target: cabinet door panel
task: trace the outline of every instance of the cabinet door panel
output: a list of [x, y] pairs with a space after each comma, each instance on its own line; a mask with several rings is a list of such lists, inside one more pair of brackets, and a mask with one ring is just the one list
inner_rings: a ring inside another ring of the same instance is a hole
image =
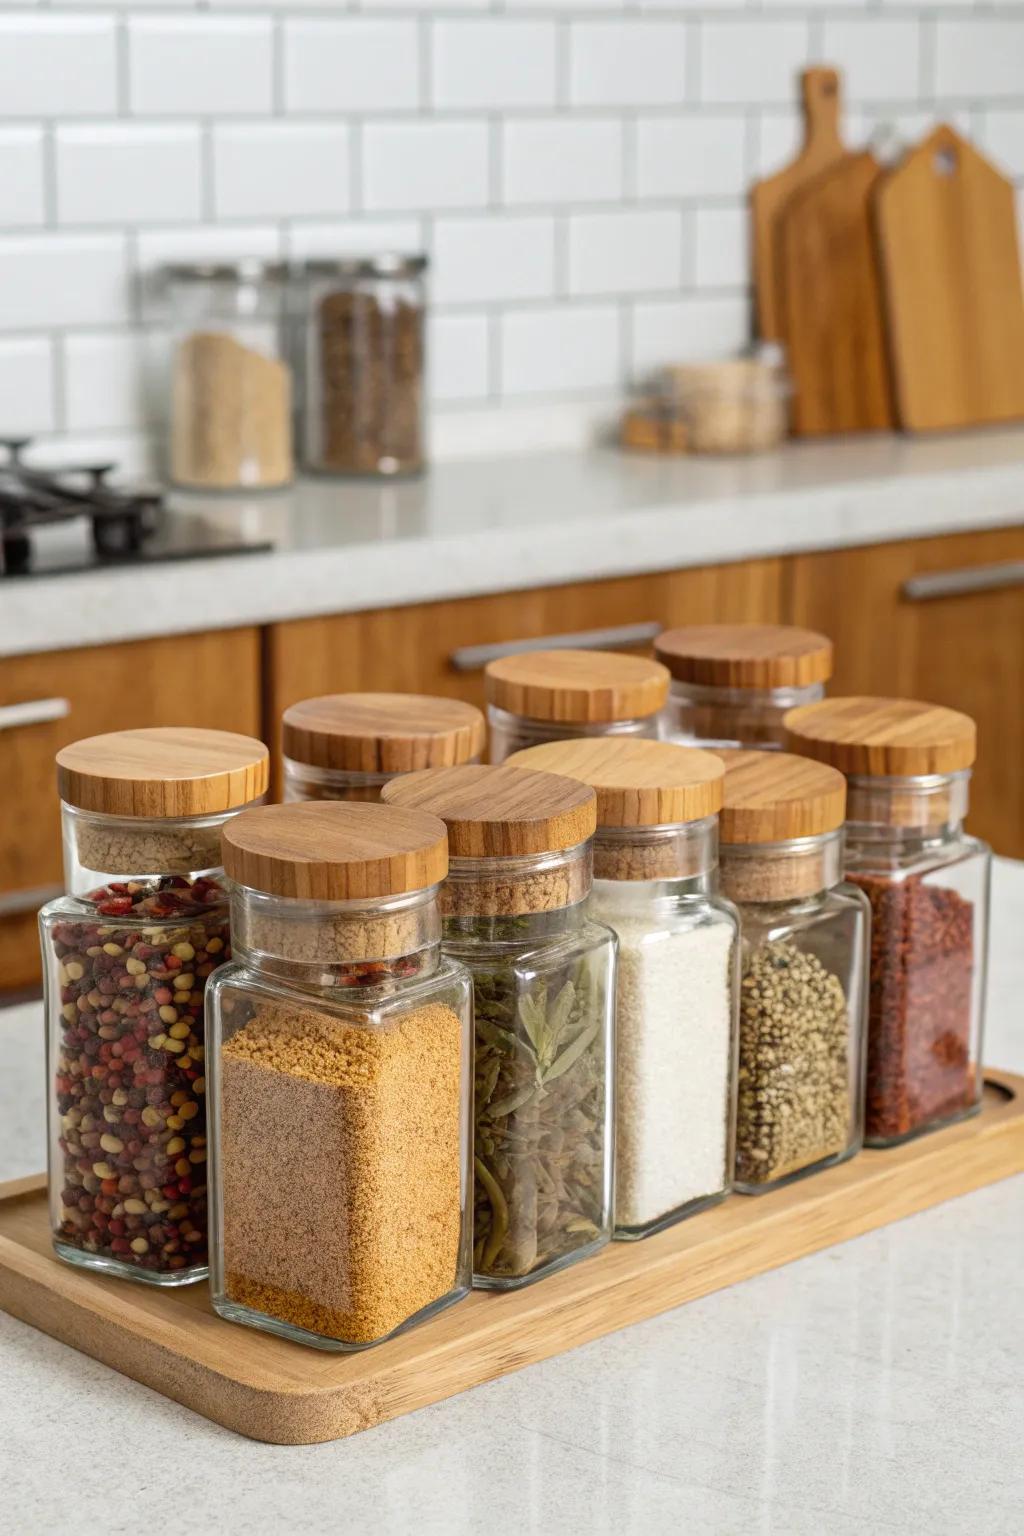
[[993, 564], [1024, 559], [1024, 528], [1019, 527], [798, 556], [789, 561], [787, 611], [790, 621], [825, 630], [835, 641], [836, 669], [830, 692], [911, 696], [961, 709], [976, 719], [980, 744], [972, 784], [969, 826], [1003, 854], [1024, 857], [1024, 583], [915, 600], [903, 591], [910, 577], [937, 572], [965, 572]]
[[260, 634], [254, 628], [8, 658], [0, 662], [0, 708], [53, 699], [66, 701], [67, 709], [58, 718], [18, 723], [18, 715], [0, 734], [0, 782], [4, 787], [0, 817], [0, 992], [33, 984], [39, 976], [35, 915], [40, 893], [60, 888], [62, 868], [59, 815], [53, 756], [60, 747], [80, 737], [131, 727], [166, 725], [205, 726], [260, 736]]

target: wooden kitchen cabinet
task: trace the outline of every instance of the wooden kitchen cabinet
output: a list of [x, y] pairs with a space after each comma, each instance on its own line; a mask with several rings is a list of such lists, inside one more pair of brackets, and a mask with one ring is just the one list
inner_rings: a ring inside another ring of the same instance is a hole
[[455, 671], [451, 655], [462, 647], [651, 623], [663, 625], [744, 620], [778, 621], [781, 615], [783, 562], [777, 558], [570, 585], [283, 623], [267, 628], [264, 654], [267, 740], [278, 746], [280, 715], [289, 704], [313, 695], [358, 689], [433, 693], [458, 697], [483, 706], [483, 670]]
[[[61, 888], [62, 860], [54, 755], [61, 746], [78, 738], [117, 729], [159, 725], [201, 726], [261, 735], [260, 634], [255, 627], [10, 658], [0, 661], [0, 782], [3, 786], [3, 813], [0, 819], [0, 993], [35, 984], [40, 976], [35, 910]], [[35, 723], [18, 723], [17, 716], [3, 714], [4, 706], [34, 705], [38, 714], [55, 716]]]
[[[981, 571], [995, 564], [1024, 561], [1024, 526], [790, 557], [787, 563], [786, 619], [827, 632], [834, 640], [836, 669], [829, 692], [910, 696], [964, 710], [977, 720], [980, 752], [972, 780], [968, 827], [1002, 854], [1024, 858], [1024, 577], [1014, 585], [983, 589]], [[962, 574], [965, 591], [916, 600], [903, 590], [911, 578], [937, 572]]]

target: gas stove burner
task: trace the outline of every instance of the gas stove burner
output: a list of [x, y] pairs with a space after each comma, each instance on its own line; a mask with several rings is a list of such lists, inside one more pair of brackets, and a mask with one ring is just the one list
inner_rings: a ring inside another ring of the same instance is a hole
[[[167, 509], [162, 490], [151, 485], [112, 485], [110, 478], [117, 466], [111, 462], [83, 462], [50, 467], [26, 463], [25, 454], [32, 440], [24, 437], [0, 437], [0, 531], [0, 576], [47, 574], [128, 563], [144, 563], [265, 550], [271, 545], [232, 541], [195, 515]], [[80, 531], [74, 549], [50, 534], [55, 525], [76, 524], [87, 527], [87, 541], [83, 544]]]

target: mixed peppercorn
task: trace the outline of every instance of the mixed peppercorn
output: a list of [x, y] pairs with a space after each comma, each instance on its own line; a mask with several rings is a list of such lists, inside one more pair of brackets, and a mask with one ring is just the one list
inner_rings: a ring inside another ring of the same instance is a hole
[[206, 1129], [204, 1059], [204, 993], [207, 976], [230, 955], [226, 896], [216, 880], [167, 876], [155, 882], [112, 883], [90, 894], [81, 917], [58, 913], [47, 927], [55, 959], [61, 1021], [54, 1071], [61, 1185], [57, 1243], [153, 1275], [191, 1277], [207, 1263]]

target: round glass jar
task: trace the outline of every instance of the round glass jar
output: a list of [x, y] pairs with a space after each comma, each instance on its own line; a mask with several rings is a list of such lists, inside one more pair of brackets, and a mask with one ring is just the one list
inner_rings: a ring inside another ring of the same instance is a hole
[[436, 817], [374, 805], [308, 803], [265, 807], [239, 818], [225, 837], [225, 866], [230, 879], [235, 958], [211, 983], [208, 1069], [211, 1095], [211, 1297], [220, 1316], [326, 1350], [365, 1349], [434, 1315], [467, 1294], [471, 1279], [471, 1208], [472, 994], [467, 972], [441, 954], [437, 893], [447, 867], [446, 829]]
[[715, 747], [781, 749], [784, 744], [783, 716], [789, 708], [823, 698], [825, 684], [832, 672], [832, 644], [824, 635], [792, 626], [749, 624], [685, 626], [664, 632], [655, 641], [655, 654], [673, 676], [662, 720], [662, 736], [679, 744]]
[[915, 701], [857, 698], [837, 699], [786, 715], [786, 728], [794, 748], [847, 773], [846, 873], [871, 903], [872, 926], [865, 1139], [870, 1145], [889, 1146], [963, 1118], [980, 1109], [991, 850], [963, 830], [975, 744], [975, 722], [957, 711]]
[[491, 762], [498, 765], [514, 752], [547, 742], [587, 736], [619, 736], [653, 738], [658, 735], [658, 717], [668, 695], [669, 675], [663, 665], [649, 659], [612, 652], [570, 649], [554, 649], [523, 652], [490, 662], [485, 669], [485, 679]]
[[614, 935], [587, 915], [586, 900], [591, 890], [595, 798], [593, 790], [566, 778], [508, 767], [467, 766], [418, 772], [394, 780], [383, 790], [384, 803], [432, 811], [448, 824], [450, 873], [440, 892], [445, 954], [465, 964], [473, 977], [476, 1027], [475, 1106], [474, 1285], [483, 1288], [517, 1288], [587, 1256], [609, 1240], [612, 1224]]
[[209, 730], [143, 729], [84, 739], [58, 753], [67, 894], [40, 911], [47, 1041], [49, 1193], [54, 1250], [72, 1264], [158, 1285], [179, 1285], [205, 1278], [207, 1262], [207, 1145], [204, 1024], [207, 978], [231, 953], [227, 894], [222, 882], [220, 832], [233, 816], [265, 794], [270, 766], [266, 747], [251, 738]]
[[717, 894], [718, 820], [724, 770], [720, 759], [712, 754], [653, 741], [607, 738], [551, 743], [515, 754], [508, 765], [559, 772], [592, 786], [598, 798], [590, 914], [618, 935], [615, 1091], [616, 1108], [615, 1237], [623, 1239], [643, 1238], [723, 1199], [732, 1183], [739, 920], [735, 908]]
[[424, 374], [427, 257], [420, 255], [383, 254], [376, 257], [307, 262], [304, 269], [303, 334], [305, 392], [303, 434], [305, 468], [322, 474], [389, 476], [419, 473], [425, 465]]
[[286, 270], [283, 263], [252, 260], [236, 263], [169, 265], [162, 272], [171, 307], [173, 357], [169, 465], [170, 481], [184, 489], [208, 491], [271, 490], [289, 485], [294, 473], [292, 446], [292, 380], [286, 352], [284, 303]]
[[390, 693], [346, 693], [305, 700], [284, 710], [282, 725], [286, 801], [321, 800], [379, 801], [382, 786], [400, 774], [436, 766], [448, 766], [479, 761], [486, 741], [486, 725], [481, 711], [462, 701], [430, 696]]
[[745, 1194], [759, 1194], [852, 1157], [862, 1145], [869, 919], [867, 899], [841, 878], [846, 784], [837, 771], [789, 754], [731, 750], [720, 753], [727, 766], [720, 819], [722, 890], [739, 908], [742, 932], [737, 1123], [734, 1189]]

